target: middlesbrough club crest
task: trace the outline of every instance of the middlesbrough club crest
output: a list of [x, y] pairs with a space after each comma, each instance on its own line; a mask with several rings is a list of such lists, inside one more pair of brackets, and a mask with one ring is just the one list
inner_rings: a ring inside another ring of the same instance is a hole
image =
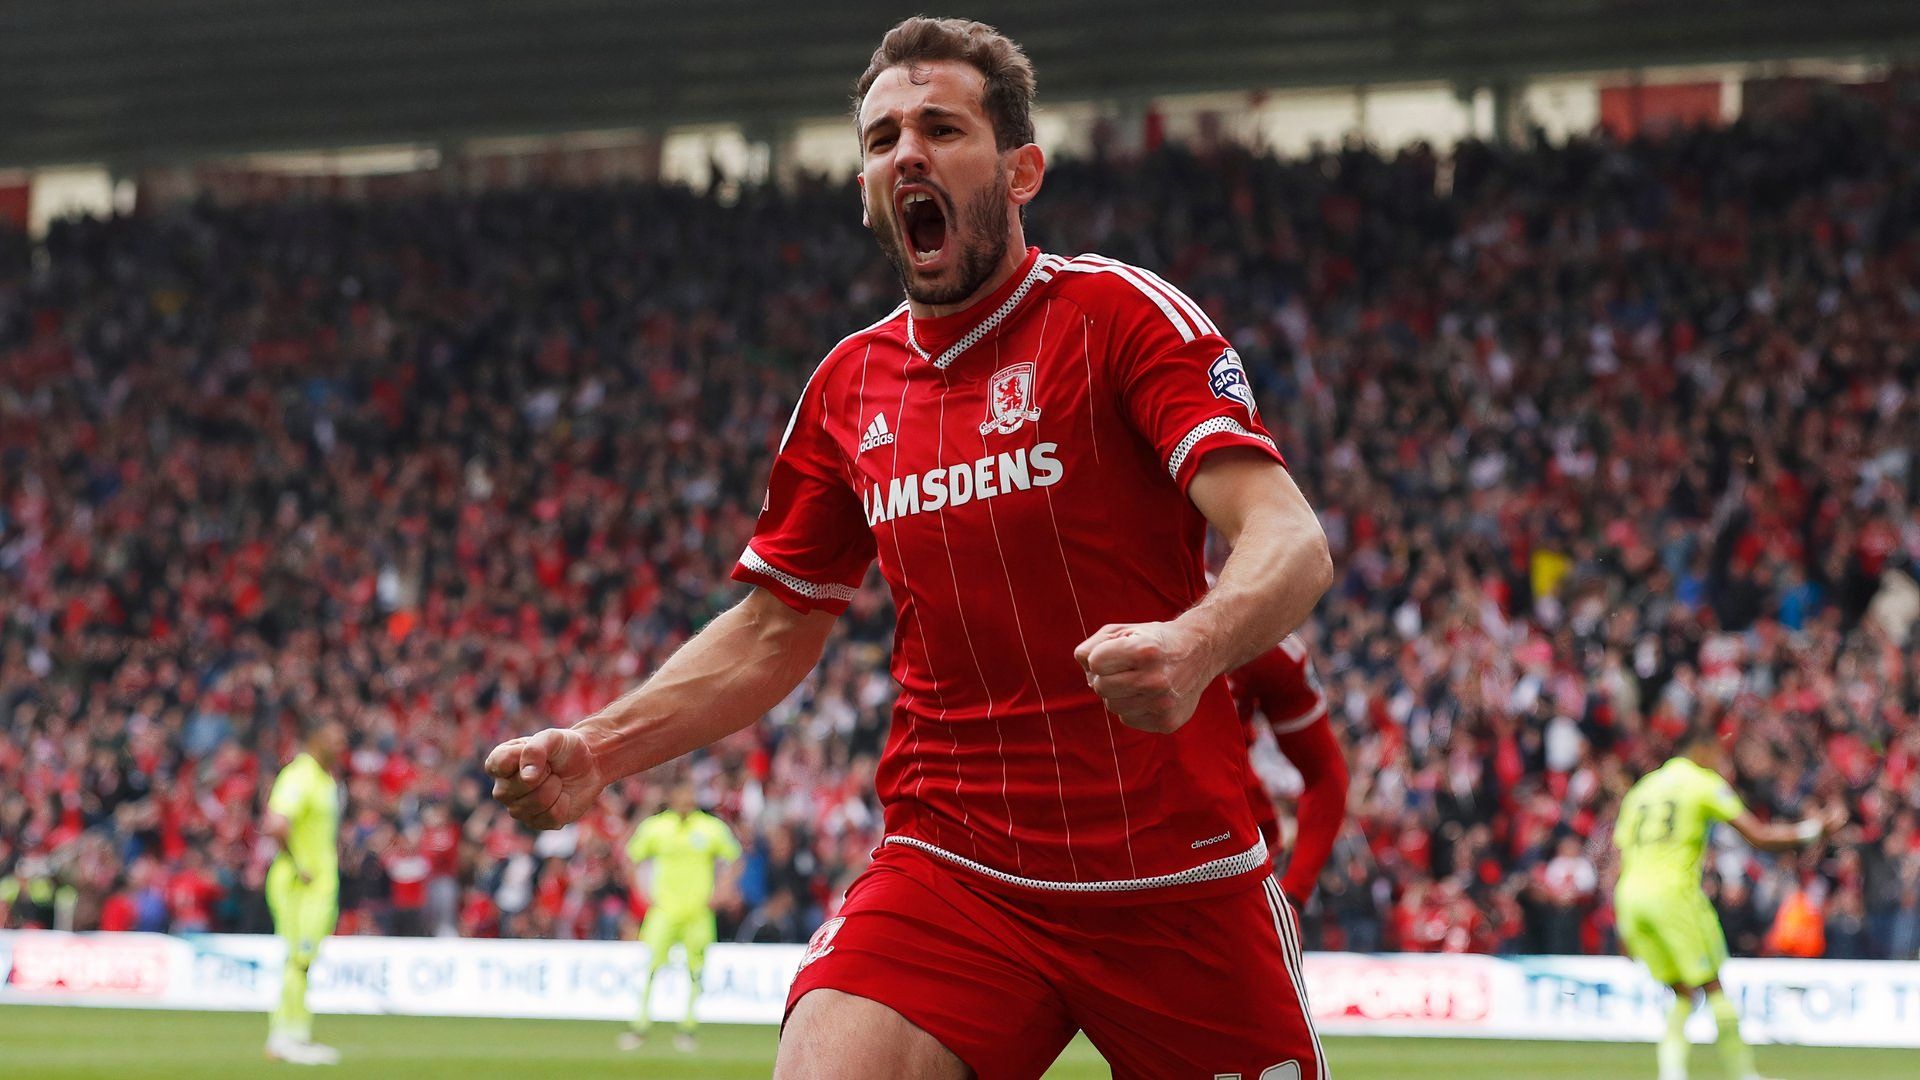
[[1011, 434], [1028, 421], [1038, 421], [1041, 411], [1033, 407], [1035, 365], [1030, 362], [1022, 362], [1002, 369], [994, 374], [989, 384], [988, 393], [989, 416], [978, 426], [981, 435], [990, 433]]
[[845, 922], [845, 916], [829, 919], [819, 927], [811, 937], [806, 951], [799, 965], [801, 969], [833, 952], [832, 942]]

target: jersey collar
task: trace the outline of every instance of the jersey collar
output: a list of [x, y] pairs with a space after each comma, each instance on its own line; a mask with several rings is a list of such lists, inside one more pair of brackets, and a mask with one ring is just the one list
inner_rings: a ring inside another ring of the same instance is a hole
[[965, 351], [991, 334], [1012, 315], [1035, 287], [1051, 279], [1052, 273], [1040, 260], [1038, 247], [1029, 247], [1022, 266], [993, 293], [960, 312], [936, 318], [916, 320], [909, 309], [906, 324], [906, 341], [913, 353], [943, 371]]

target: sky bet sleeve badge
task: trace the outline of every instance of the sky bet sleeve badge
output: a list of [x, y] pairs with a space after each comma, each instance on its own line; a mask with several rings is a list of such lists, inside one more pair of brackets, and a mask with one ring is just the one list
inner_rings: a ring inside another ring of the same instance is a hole
[[1247, 375], [1237, 354], [1232, 348], [1227, 348], [1209, 367], [1210, 388], [1215, 396], [1237, 401], [1247, 409], [1250, 420], [1256, 416], [1257, 408]]

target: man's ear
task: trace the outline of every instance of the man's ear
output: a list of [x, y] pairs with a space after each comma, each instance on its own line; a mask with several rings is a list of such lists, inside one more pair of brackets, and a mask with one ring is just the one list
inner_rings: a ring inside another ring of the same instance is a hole
[[1009, 192], [1016, 205], [1023, 206], [1037, 196], [1043, 184], [1046, 163], [1044, 154], [1038, 145], [1030, 143], [1007, 152], [1011, 158], [1009, 172]]
[[868, 206], [868, 196], [865, 181], [864, 172], [856, 174], [856, 184], [860, 194], [861, 210], [861, 222], [864, 227], [871, 228], [871, 224]]

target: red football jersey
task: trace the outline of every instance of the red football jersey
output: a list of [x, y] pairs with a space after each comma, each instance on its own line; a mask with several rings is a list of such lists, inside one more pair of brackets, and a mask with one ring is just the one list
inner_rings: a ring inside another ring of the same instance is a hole
[[1185, 494], [1200, 459], [1223, 447], [1245, 447], [1281, 460], [1260, 421], [1240, 359], [1195, 303], [1152, 273], [1092, 255], [1069, 259], [1035, 250], [997, 293], [958, 315], [915, 320], [905, 306], [835, 346], [808, 383], [778, 452], [754, 536], [733, 574], [804, 610], [843, 611], [876, 555], [899, 613], [891, 669], [901, 688], [876, 781], [885, 812], [886, 843], [917, 847], [1002, 885], [1073, 897], [1234, 888], [1269, 864], [1245, 796], [1247, 764], [1238, 720], [1223, 678], [1206, 689], [1193, 718], [1172, 736], [1129, 729], [1106, 711], [1072, 654], [1102, 624], [1172, 620], [1204, 594], [1204, 519]]
[[1289, 635], [1280, 643], [1228, 675], [1249, 746], [1257, 735], [1256, 716], [1262, 714], [1276, 736], [1303, 730], [1327, 714], [1327, 704], [1324, 692], [1314, 671], [1305, 645], [1297, 636]]
[[[1310, 896], [1343, 824], [1349, 779], [1344, 757], [1330, 723], [1326, 698], [1304, 643], [1291, 634], [1278, 645], [1229, 674], [1228, 679], [1242, 722], [1247, 749], [1251, 752], [1257, 740], [1262, 716], [1282, 755], [1299, 770], [1306, 785], [1297, 803], [1297, 832], [1282, 885], [1288, 895], [1301, 903]], [[1279, 845], [1279, 823], [1272, 799], [1258, 773], [1250, 769], [1246, 794], [1258, 826], [1270, 847]]]

